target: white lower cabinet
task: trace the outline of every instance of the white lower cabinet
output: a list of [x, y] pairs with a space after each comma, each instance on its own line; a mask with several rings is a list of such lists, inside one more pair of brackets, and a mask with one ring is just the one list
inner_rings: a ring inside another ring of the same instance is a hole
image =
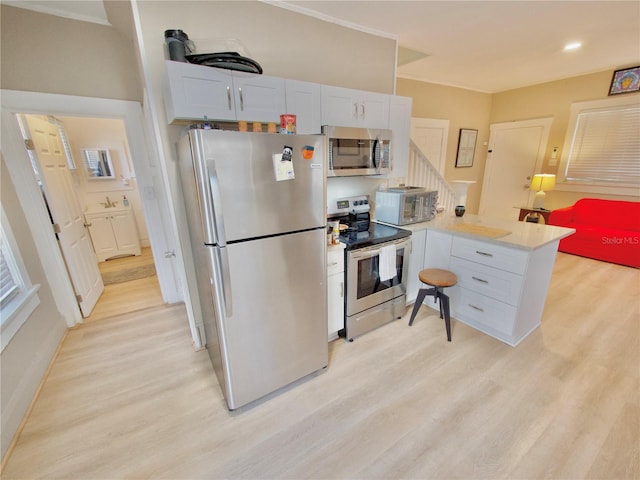
[[458, 284], [445, 290], [450, 298], [451, 317], [514, 347], [540, 324], [541, 318], [557, 248], [557, 241], [532, 249], [526, 249], [496, 244], [492, 242], [434, 230], [427, 229], [423, 268], [441, 268], [451, 270], [458, 278]]
[[105, 209], [105, 211], [95, 212], [85, 214], [85, 220], [87, 224], [96, 256], [99, 262], [118, 256], [129, 255], [141, 255], [141, 248], [134, 217], [131, 209]]
[[330, 340], [336, 338], [338, 331], [344, 328], [344, 297], [345, 293], [344, 276], [344, 245], [328, 246], [327, 257], [327, 264], [328, 318], [328, 335]]

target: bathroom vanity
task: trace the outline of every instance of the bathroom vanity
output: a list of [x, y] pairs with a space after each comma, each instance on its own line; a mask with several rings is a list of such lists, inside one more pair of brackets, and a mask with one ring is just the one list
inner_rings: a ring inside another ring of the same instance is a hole
[[85, 213], [85, 222], [88, 227], [97, 259], [101, 262], [111, 258], [129, 255], [141, 256], [141, 247], [134, 215], [130, 207], [113, 207], [91, 210]]

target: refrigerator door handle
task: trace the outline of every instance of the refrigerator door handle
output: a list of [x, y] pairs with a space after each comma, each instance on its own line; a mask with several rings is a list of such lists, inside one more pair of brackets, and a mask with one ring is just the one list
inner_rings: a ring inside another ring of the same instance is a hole
[[[204, 154], [203, 141], [201, 132], [194, 131], [190, 136], [191, 140], [191, 149], [193, 157], [193, 167], [198, 194], [197, 197], [200, 203], [201, 219], [204, 237], [204, 243], [209, 244], [219, 243], [216, 237], [216, 227], [214, 224], [214, 213], [215, 209], [212, 200], [212, 196], [210, 192], [210, 185], [208, 167]], [[209, 162], [212, 166], [214, 162]]]
[[222, 207], [220, 189], [214, 161], [210, 159], [207, 162], [207, 168], [209, 179], [209, 193], [210, 191], [214, 226], [217, 238], [217, 245], [221, 247], [226, 247], [226, 237], [224, 229], [224, 224], [222, 214]]
[[228, 253], [226, 248], [219, 248], [217, 249], [222, 279], [221, 285], [222, 291], [222, 295], [224, 299], [225, 311], [227, 317], [232, 316], [233, 312], [232, 306], [231, 283], [229, 263]]

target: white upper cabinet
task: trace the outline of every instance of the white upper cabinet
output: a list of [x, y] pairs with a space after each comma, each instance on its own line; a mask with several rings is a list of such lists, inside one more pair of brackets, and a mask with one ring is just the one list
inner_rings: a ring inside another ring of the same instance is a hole
[[266, 76], [232, 71], [234, 93], [236, 102], [236, 119], [241, 120], [265, 122], [274, 122], [279, 123], [280, 115], [286, 113], [285, 92], [285, 82], [283, 78]]
[[168, 123], [178, 120], [200, 120], [225, 121], [272, 122], [279, 123], [280, 114], [296, 114], [296, 131], [300, 134], [319, 134], [323, 125], [393, 130], [392, 177], [406, 177], [407, 171], [411, 111], [411, 98], [286, 79], [167, 60], [166, 64], [167, 74], [165, 101]]
[[389, 128], [389, 95], [351, 89], [322, 85], [321, 89], [322, 103], [322, 124], [325, 125], [370, 128]]
[[167, 75], [167, 90], [165, 94], [165, 102], [167, 113], [167, 121], [204, 119], [233, 121], [238, 120], [245, 120], [265, 122], [278, 122], [280, 114], [285, 113], [285, 79], [233, 71], [175, 61], [166, 61]]
[[286, 113], [296, 114], [296, 132], [299, 134], [317, 134], [321, 133], [321, 84], [285, 79], [286, 101]]
[[411, 123], [412, 101], [411, 97], [391, 96], [390, 99], [389, 122], [389, 127], [392, 131], [391, 152], [391, 171], [388, 176], [391, 177], [406, 177], [408, 173], [409, 147]]

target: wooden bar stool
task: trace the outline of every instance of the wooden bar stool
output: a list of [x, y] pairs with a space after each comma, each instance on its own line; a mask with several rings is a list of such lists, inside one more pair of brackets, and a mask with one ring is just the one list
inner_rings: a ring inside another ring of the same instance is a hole
[[443, 289], [457, 284], [457, 276], [453, 273], [447, 270], [431, 268], [433, 269], [425, 269], [419, 272], [419, 280], [432, 288], [423, 288], [419, 290], [409, 322], [410, 327], [423, 302], [426, 295], [434, 295], [434, 301], [440, 300], [439, 304], [440, 318], [444, 318], [445, 322], [448, 342], [451, 342], [451, 329], [450, 318], [449, 297], [444, 293]]

